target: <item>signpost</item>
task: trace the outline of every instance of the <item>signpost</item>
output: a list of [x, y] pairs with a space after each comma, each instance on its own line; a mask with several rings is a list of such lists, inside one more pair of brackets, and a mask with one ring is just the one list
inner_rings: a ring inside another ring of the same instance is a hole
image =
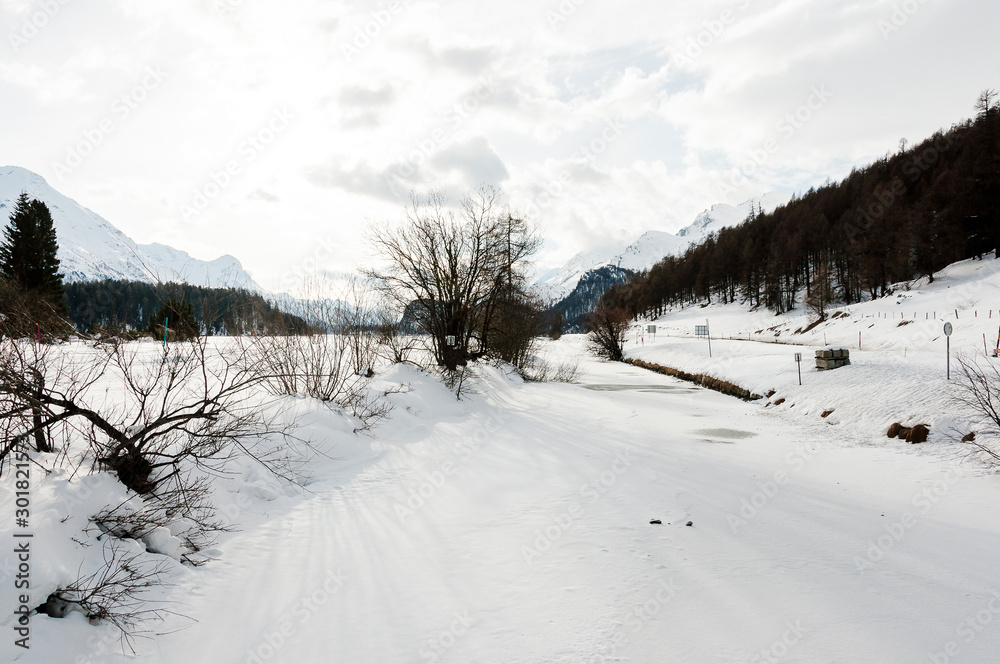
[[946, 336], [947, 370], [947, 378], [950, 382], [950, 337], [953, 332], [953, 325], [949, 322], [944, 323], [944, 333]]
[[801, 363], [802, 357], [801, 353], [795, 353], [795, 360], [798, 366], [798, 373], [799, 385], [802, 386], [801, 367]]
[[653, 342], [655, 342], [655, 337], [657, 329], [657, 325], [648, 325], [647, 328], [647, 332], [651, 334]]
[[705, 326], [699, 325], [695, 325], [695, 331], [696, 337], [700, 337], [705, 336], [708, 340], [709, 352], [709, 356], [712, 357], [710, 331], [708, 321], [707, 319]]

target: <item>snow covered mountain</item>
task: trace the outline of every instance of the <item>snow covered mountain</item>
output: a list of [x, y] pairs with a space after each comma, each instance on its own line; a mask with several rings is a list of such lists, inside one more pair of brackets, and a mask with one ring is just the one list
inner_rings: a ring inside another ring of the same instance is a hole
[[623, 247], [610, 247], [578, 254], [557, 271], [542, 276], [536, 284], [538, 290], [547, 301], [556, 302], [571, 293], [584, 275], [602, 266], [611, 265], [634, 271], [646, 270], [667, 255], [678, 255], [723, 228], [737, 225], [746, 219], [752, 210], [771, 211], [788, 202], [788, 197], [775, 193], [768, 193], [737, 205], [717, 204], [699, 214], [692, 223], [674, 234], [668, 232], [651, 230], [646, 232], [630, 245]]
[[233, 287], [262, 292], [261, 288], [245, 270], [236, 258], [226, 255], [211, 261], [197, 260], [183, 251], [159, 244], [139, 245], [102, 217], [55, 190], [40, 175], [16, 166], [2, 166], [0, 170], [0, 226], [5, 225], [22, 190], [32, 198], [43, 201], [49, 208], [53, 218], [59, 246], [58, 255], [66, 282], [116, 279], [155, 282], [178, 281], [205, 287]]

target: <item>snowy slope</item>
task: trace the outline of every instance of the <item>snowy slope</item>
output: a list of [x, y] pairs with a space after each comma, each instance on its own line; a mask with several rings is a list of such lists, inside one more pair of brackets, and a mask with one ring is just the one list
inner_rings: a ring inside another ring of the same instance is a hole
[[543, 275], [535, 286], [544, 298], [552, 303], [568, 295], [586, 272], [607, 265], [613, 265], [634, 271], [641, 271], [649, 268], [667, 255], [680, 255], [689, 247], [698, 243], [723, 228], [737, 225], [745, 220], [753, 209], [770, 212], [787, 202], [788, 197], [771, 192], [737, 205], [717, 204], [699, 214], [691, 224], [674, 234], [668, 232], [652, 230], [645, 233], [633, 243], [625, 247], [609, 247], [577, 254], [561, 268], [553, 273]]
[[536, 290], [548, 301], [555, 302], [569, 294], [576, 286], [584, 274], [597, 267], [611, 263], [622, 247], [604, 247], [592, 251], [578, 253], [561, 268], [550, 275], [543, 275], [541, 280], [535, 284]]
[[[954, 445], [957, 432], [980, 430], [981, 422], [959, 409], [954, 400], [956, 387], [961, 383], [961, 359], [972, 361], [988, 371], [991, 365], [1000, 368], [1000, 361], [991, 357], [1000, 329], [1000, 262], [989, 257], [958, 262], [936, 273], [932, 284], [925, 278], [895, 286], [889, 297], [832, 309], [827, 320], [812, 327], [814, 318], [800, 308], [778, 316], [764, 309], [751, 311], [741, 304], [694, 306], [673, 310], [658, 319], [655, 341], [650, 335], [630, 335], [626, 352], [632, 357], [695, 373], [706, 373], [762, 395], [773, 391], [770, 408], [836, 427], [839, 436], [846, 428], [869, 444], [887, 445], [886, 430], [891, 423], [931, 425], [931, 442]], [[832, 371], [817, 372], [814, 365], [814, 350], [829, 346], [848, 347], [852, 365]], [[695, 325], [704, 325], [708, 320], [712, 333], [712, 358], [706, 340], [694, 338]], [[943, 331], [945, 322], [951, 324], [951, 381], [947, 380], [949, 343]], [[802, 386], [798, 382], [795, 353], [802, 353]]]
[[243, 268], [240, 262], [234, 256], [226, 255], [211, 261], [204, 261], [193, 258], [185, 252], [165, 245], [155, 243], [146, 245], [138, 245], [142, 254], [149, 259], [147, 263], [151, 270], [156, 270], [152, 265], [165, 267], [169, 274], [176, 275], [176, 279], [192, 284], [204, 286], [222, 286], [246, 289], [261, 292], [261, 288]]
[[237, 259], [227, 255], [213, 261], [203, 261], [193, 258], [186, 253], [163, 245], [139, 245], [103, 218], [52, 188], [40, 175], [16, 166], [0, 166], [0, 223], [5, 225], [21, 192], [46, 203], [52, 214], [57, 234], [62, 272], [67, 282], [118, 279], [151, 282], [183, 281], [197, 286], [234, 287], [261, 290]]
[[[217, 503], [238, 532], [224, 533], [203, 567], [188, 567], [134, 543], [143, 563], [168, 563], [173, 586], [153, 589], [174, 613], [135, 643], [137, 654], [123, 654], [110, 625], [90, 625], [79, 612], [62, 619], [31, 616], [32, 649], [16, 650], [10, 637], [0, 643], [0, 661], [33, 664], [83, 661], [113, 664], [396, 662], [571, 664], [595, 662], [788, 663], [994, 662], [1000, 645], [997, 552], [1000, 542], [1000, 485], [995, 475], [903, 445], [882, 449], [857, 445], [820, 421], [806, 422], [635, 368], [585, 359], [579, 385], [523, 383], [488, 367], [476, 372], [475, 393], [460, 401], [433, 378], [409, 367], [387, 368], [377, 380], [411, 388], [391, 395], [393, 416], [370, 437], [353, 435], [347, 418], [308, 399], [288, 399], [286, 414], [331, 452], [314, 460], [309, 491], [297, 491], [251, 468], [217, 478]], [[76, 576], [78, 562], [99, 560], [101, 543], [86, 518], [109, 502], [125, 498], [106, 473], [73, 477], [64, 472], [33, 479], [33, 598]], [[1, 626], [13, 635], [15, 595], [0, 592]], [[585, 352], [581, 337], [564, 337], [552, 350], [574, 356]], [[13, 505], [13, 480], [0, 478], [0, 504]], [[16, 566], [12, 545], [0, 553], [0, 570]], [[0, 524], [0, 537], [11, 543], [12, 508]]]
[[699, 214], [693, 223], [677, 232], [677, 236], [692, 244], [696, 244], [710, 235], [724, 228], [738, 225], [748, 218], [753, 211], [769, 213], [788, 202], [789, 197], [772, 192], [768, 192], [760, 197], [753, 198], [736, 206], [725, 204], [717, 204]]

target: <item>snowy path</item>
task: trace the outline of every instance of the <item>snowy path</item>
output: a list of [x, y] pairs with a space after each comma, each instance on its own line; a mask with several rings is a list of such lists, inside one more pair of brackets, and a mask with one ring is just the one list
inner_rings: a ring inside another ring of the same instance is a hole
[[248, 662], [690, 662], [995, 662], [1000, 635], [1000, 539], [1000, 480], [902, 450], [841, 447], [823, 441], [834, 427], [797, 428], [748, 404], [631, 367], [586, 361], [581, 386], [553, 385], [496, 386], [463, 407], [427, 401], [425, 413], [400, 413], [378, 434], [377, 455], [361, 470], [342, 471], [332, 462], [310, 499], [282, 502], [267, 521], [225, 541], [219, 562], [189, 573], [190, 586], [176, 591], [197, 624], [144, 646], [143, 661], [173, 664]]

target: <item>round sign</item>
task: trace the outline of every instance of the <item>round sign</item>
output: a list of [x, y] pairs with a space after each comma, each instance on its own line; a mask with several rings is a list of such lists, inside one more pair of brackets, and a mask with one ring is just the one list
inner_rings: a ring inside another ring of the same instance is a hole
[[953, 327], [951, 323], [947, 321], [944, 325], [944, 333], [945, 335], [950, 337], [952, 335], [953, 331]]

